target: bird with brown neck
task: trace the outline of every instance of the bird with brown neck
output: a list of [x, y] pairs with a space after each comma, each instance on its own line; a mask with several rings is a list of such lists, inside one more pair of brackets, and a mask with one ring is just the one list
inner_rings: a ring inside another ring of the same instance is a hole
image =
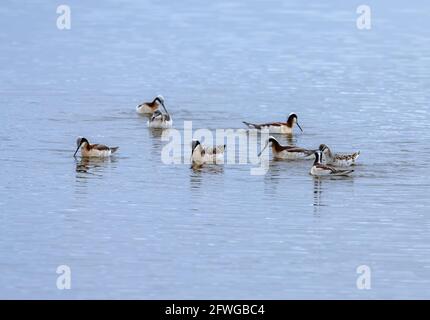
[[136, 107], [136, 112], [140, 114], [146, 114], [150, 115], [154, 113], [164, 102], [164, 100], [163, 96], [159, 95], [158, 95], [150, 102], [144, 102], [140, 104]]
[[90, 144], [88, 140], [89, 139], [87, 139], [83, 137], [79, 137], [77, 140], [77, 148], [74, 154], [74, 158], [75, 157], [80, 148], [81, 152], [81, 156], [90, 158], [92, 157], [99, 158], [103, 158], [111, 156], [114, 153], [120, 148], [118, 147], [109, 147], [105, 145], [99, 144]]
[[261, 151], [258, 155], [260, 157], [269, 144], [271, 144], [273, 158], [278, 159], [298, 160], [305, 159], [313, 159], [315, 150], [311, 150], [295, 146], [286, 146], [279, 143], [275, 137], [270, 136], [265, 145]]
[[297, 125], [299, 129], [303, 132], [303, 130], [299, 124], [298, 121], [298, 117], [296, 113], [291, 113], [288, 117], [286, 122], [273, 122], [269, 123], [257, 124], [246, 122], [242, 122], [251, 129], [258, 129], [256, 130], [268, 129], [269, 133], [292, 134], [293, 134], [293, 129], [295, 124]]

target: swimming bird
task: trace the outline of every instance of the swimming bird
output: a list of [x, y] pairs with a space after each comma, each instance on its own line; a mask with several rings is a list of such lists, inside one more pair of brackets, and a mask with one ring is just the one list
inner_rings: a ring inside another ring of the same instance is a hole
[[74, 154], [74, 158], [76, 155], [80, 148], [81, 150], [81, 156], [84, 157], [96, 157], [101, 158], [110, 156], [117, 151], [119, 147], [110, 147], [103, 145], [99, 144], [95, 144], [91, 145], [87, 139], [83, 137], [78, 137], [77, 142], [77, 148]]
[[152, 128], [163, 129], [171, 128], [172, 126], [172, 119], [165, 106], [164, 101], [163, 99], [161, 103], [161, 104], [165, 112], [166, 113], [162, 113], [160, 110], [156, 110], [148, 121], [148, 127]]
[[359, 156], [360, 155], [360, 151], [352, 153], [353, 154], [333, 154], [327, 145], [323, 144], [322, 143], [319, 147], [319, 150], [323, 153], [322, 161], [323, 163], [336, 166], [343, 167], [354, 165], [356, 160]]
[[291, 113], [288, 117], [286, 122], [276, 122], [260, 124], [255, 124], [247, 122], [242, 122], [247, 126], [252, 129], [259, 129], [257, 130], [265, 129], [269, 129], [269, 133], [293, 134], [293, 127], [295, 123], [303, 133], [303, 130], [299, 124], [298, 122], [298, 118], [296, 113]]
[[221, 145], [214, 147], [206, 147], [202, 146], [198, 140], [192, 140], [192, 148], [191, 161], [193, 167], [200, 167], [206, 164], [213, 164], [220, 163], [223, 159], [224, 153], [227, 145]]
[[313, 165], [310, 171], [310, 174], [314, 176], [346, 176], [355, 171], [351, 170], [339, 169], [329, 165], [326, 165], [322, 164], [322, 152], [319, 150], [315, 152], [315, 160]]
[[164, 104], [164, 100], [163, 96], [159, 95], [157, 95], [152, 102], [146, 102], [139, 104], [136, 108], [136, 112], [142, 114], [152, 114], [159, 108], [160, 104]]
[[271, 143], [273, 158], [278, 159], [288, 159], [292, 160], [305, 159], [313, 159], [315, 150], [310, 150], [302, 148], [295, 146], [285, 146], [280, 144], [273, 136], [269, 136], [269, 138], [266, 142], [264, 147], [258, 155], [259, 158], [263, 152], [267, 147]]

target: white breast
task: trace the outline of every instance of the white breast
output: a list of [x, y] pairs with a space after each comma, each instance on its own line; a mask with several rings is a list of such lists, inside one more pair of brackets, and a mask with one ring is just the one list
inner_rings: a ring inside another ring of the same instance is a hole
[[203, 156], [202, 155], [202, 148], [199, 144], [196, 148], [192, 154], [192, 161], [194, 165], [196, 165], [200, 166], [204, 164], [220, 164], [224, 163], [224, 152], [219, 150], [220, 148], [221, 147], [216, 147], [219, 151], [215, 154], [212, 153], [213, 149], [211, 148], [204, 148], [205, 152]]
[[193, 165], [201, 166], [202, 165], [206, 162], [204, 155], [202, 158], [200, 146], [198, 146], [193, 152], [191, 158]]
[[170, 120], [166, 121], [166, 120], [155, 119], [153, 120], [149, 120], [147, 124], [149, 128], [155, 128], [164, 129], [171, 128], [172, 126], [172, 120]]
[[310, 173], [315, 176], [326, 176], [331, 174], [331, 172], [330, 170], [326, 170], [319, 168], [315, 166], [312, 166], [311, 171]]

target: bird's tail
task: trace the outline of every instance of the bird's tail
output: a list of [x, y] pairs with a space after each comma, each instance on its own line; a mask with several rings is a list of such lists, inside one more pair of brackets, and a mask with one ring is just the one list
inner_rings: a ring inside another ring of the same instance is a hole
[[354, 162], [360, 155], [360, 151], [356, 152], [353, 154], [353, 156]]
[[219, 146], [211, 147], [207, 148], [206, 151], [209, 154], [214, 155], [218, 154], [222, 154], [224, 153], [226, 149], [226, 145], [217, 145]]
[[340, 170], [334, 175], [338, 175], [343, 176], [348, 175], [354, 172], [354, 170]]
[[244, 124], [250, 128], [257, 128], [254, 124], [244, 121], [243, 122]]
[[315, 156], [315, 152], [319, 150], [305, 150], [304, 153], [305, 153], [305, 157], [309, 159], [314, 158]]
[[118, 151], [119, 147], [111, 147], [110, 149], [112, 154], [113, 153], [114, 153]]

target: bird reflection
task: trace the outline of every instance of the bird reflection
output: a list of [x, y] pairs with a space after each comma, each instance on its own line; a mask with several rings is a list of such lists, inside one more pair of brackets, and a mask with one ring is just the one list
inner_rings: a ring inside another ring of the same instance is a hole
[[322, 189], [322, 179], [318, 178], [319, 177], [314, 177], [314, 200], [313, 205], [314, 211], [314, 215], [318, 217], [320, 216], [320, 210], [322, 205], [323, 205], [321, 201]]
[[265, 175], [264, 179], [266, 180], [264, 181], [270, 183], [266, 186], [270, 186], [272, 190], [272, 188], [277, 186], [280, 180], [282, 173], [285, 169], [285, 163], [286, 162], [274, 159], [268, 164], [270, 165], [269, 169]]
[[295, 136], [292, 134], [286, 134], [285, 137], [288, 144], [289, 145], [295, 145], [297, 141], [297, 139], [293, 137]]
[[351, 177], [343, 177], [339, 176], [339, 177], [313, 177], [314, 187], [314, 200], [313, 205], [314, 209], [314, 213], [318, 216], [320, 215], [320, 211], [323, 207], [328, 205], [323, 201], [322, 192], [323, 194], [323, 187], [326, 191], [330, 190], [331, 184], [334, 183], [338, 184], [339, 183], [343, 183], [345, 188], [346, 187], [350, 188], [353, 187], [354, 179]]
[[205, 177], [206, 175], [210, 176], [211, 175], [223, 174], [224, 172], [224, 168], [223, 166], [211, 165], [212, 166], [198, 167], [190, 166], [191, 171], [190, 178], [190, 183], [191, 189], [198, 189], [200, 188], [202, 183], [207, 177]]
[[322, 179], [318, 178], [314, 178], [314, 204], [313, 202], [314, 207], [318, 207], [322, 205], [321, 201], [322, 187]]
[[149, 131], [150, 131], [153, 138], [160, 138], [163, 136], [163, 132], [165, 135], [166, 133], [168, 137], [169, 129], [150, 128], [149, 127]]
[[101, 171], [101, 169], [105, 168], [108, 164], [116, 162], [117, 161], [113, 158], [91, 158], [83, 157], [79, 160], [76, 159], [76, 172], [79, 173], [83, 173], [97, 175], [101, 175], [96, 173], [102, 172]]

